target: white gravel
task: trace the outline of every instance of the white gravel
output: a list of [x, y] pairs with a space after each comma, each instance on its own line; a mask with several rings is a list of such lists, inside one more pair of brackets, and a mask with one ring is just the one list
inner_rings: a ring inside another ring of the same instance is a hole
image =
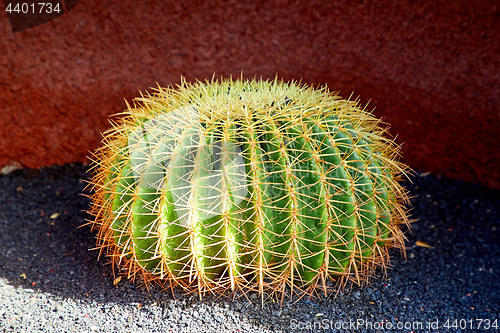
[[[499, 326], [500, 292], [500, 193], [479, 186], [432, 175], [418, 176], [408, 185], [414, 208], [412, 217], [419, 219], [408, 236], [408, 260], [403, 259], [398, 251], [392, 251], [392, 268], [387, 270], [387, 279], [383, 279], [380, 272], [366, 288], [353, 287], [337, 294], [310, 300], [285, 299], [283, 305], [268, 301], [263, 308], [256, 294], [234, 300], [222, 297], [205, 296], [201, 302], [198, 297], [175, 290], [175, 299], [171, 292], [145, 288], [124, 279], [114, 287], [111, 267], [103, 260], [97, 261], [98, 251], [88, 251], [95, 245], [95, 236], [88, 227], [77, 228], [87, 217], [88, 199], [80, 194], [84, 188], [85, 167], [79, 164], [52, 167], [39, 170], [18, 170], [6, 175], [0, 175], [0, 332], [262, 332], [474, 332], [478, 325], [462, 330], [445, 326], [456, 320], [486, 319]], [[417, 241], [426, 242], [430, 247], [417, 246]], [[488, 331], [499, 331], [491, 327]]]

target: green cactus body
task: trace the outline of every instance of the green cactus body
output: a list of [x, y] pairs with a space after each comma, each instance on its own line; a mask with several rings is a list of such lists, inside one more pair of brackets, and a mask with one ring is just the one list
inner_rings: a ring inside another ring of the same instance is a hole
[[398, 225], [407, 220], [403, 206], [406, 197], [396, 178], [406, 168], [393, 158], [397, 153], [396, 145], [384, 137], [379, 121], [350, 101], [346, 101], [324, 89], [319, 90], [282, 82], [224, 80], [220, 82], [184, 84], [177, 89], [160, 89], [154, 94], [144, 98], [107, 134], [104, 146], [96, 152], [97, 169], [92, 183], [95, 191], [91, 212], [99, 229], [98, 243], [130, 277], [151, 281], [166, 282], [202, 292], [218, 290], [282, 290], [285, 285], [309, 289], [324, 285], [327, 279], [365, 281], [376, 266], [386, 264], [388, 247], [403, 247], [403, 236]]

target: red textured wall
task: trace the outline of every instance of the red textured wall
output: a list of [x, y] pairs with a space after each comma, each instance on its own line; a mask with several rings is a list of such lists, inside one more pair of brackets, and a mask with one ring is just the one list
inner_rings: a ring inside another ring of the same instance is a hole
[[6, 13], [0, 17], [0, 167], [16, 163], [33, 168], [59, 163], [85, 160], [88, 153], [99, 145], [101, 132], [108, 127], [107, 116], [125, 109], [124, 97], [129, 101], [141, 91], [153, 86], [179, 83], [181, 74], [189, 80], [211, 78], [213, 74], [252, 77], [295, 79], [314, 85], [327, 83], [332, 90], [339, 90], [343, 96], [360, 96], [363, 103], [370, 101], [369, 108], [376, 107], [375, 114], [391, 124], [398, 143], [403, 143], [404, 161], [417, 170], [437, 172], [471, 181], [479, 181], [491, 187], [500, 188], [500, 108], [500, 42], [500, 9], [497, 1], [285, 1], [117, 1], [82, 0], [74, 9], [60, 18], [29, 30], [13, 34]]

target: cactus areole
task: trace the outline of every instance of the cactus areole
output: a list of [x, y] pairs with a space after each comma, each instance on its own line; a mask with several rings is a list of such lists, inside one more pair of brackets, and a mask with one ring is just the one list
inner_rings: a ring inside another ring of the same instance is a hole
[[91, 182], [93, 226], [98, 229], [98, 247], [110, 257], [119, 274], [148, 283], [157, 282], [165, 286], [178, 286], [201, 293], [232, 291], [239, 294], [252, 290], [262, 293], [289, 289], [307, 291], [330, 290], [328, 281], [365, 283], [378, 265], [385, 268], [389, 260], [388, 249], [392, 247], [404, 248], [404, 237], [399, 225], [408, 223], [405, 207], [408, 199], [398, 180], [407, 168], [398, 161], [398, 147], [386, 136], [387, 126], [359, 107], [357, 102], [343, 99], [325, 87], [317, 89], [292, 82], [224, 79], [209, 82], [183, 83], [178, 87], [160, 88], [136, 100], [104, 135], [103, 146], [94, 153], [94, 176]]

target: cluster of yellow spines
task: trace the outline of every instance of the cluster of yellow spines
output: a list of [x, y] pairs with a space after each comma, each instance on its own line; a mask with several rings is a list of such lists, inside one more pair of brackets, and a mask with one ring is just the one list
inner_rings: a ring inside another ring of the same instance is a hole
[[398, 161], [399, 147], [385, 135], [387, 128], [369, 113], [359, 108], [356, 102], [345, 100], [323, 88], [315, 89], [292, 82], [253, 80], [223, 80], [204, 83], [182, 83], [179, 87], [159, 88], [154, 93], [137, 99], [104, 136], [104, 145], [94, 153], [95, 169], [91, 186], [93, 191], [91, 213], [95, 218], [93, 224], [98, 230], [98, 247], [109, 255], [121, 274], [173, 287], [177, 285], [189, 290], [220, 292], [227, 290], [243, 293], [251, 290], [283, 293], [287, 286], [311, 292], [321, 289], [327, 291], [327, 279], [336, 280], [342, 285], [349, 280], [358, 283], [366, 282], [377, 266], [385, 268], [388, 262], [388, 249], [392, 247], [404, 248], [404, 237], [399, 225], [408, 223], [405, 207], [408, 199], [398, 180], [408, 169]]

